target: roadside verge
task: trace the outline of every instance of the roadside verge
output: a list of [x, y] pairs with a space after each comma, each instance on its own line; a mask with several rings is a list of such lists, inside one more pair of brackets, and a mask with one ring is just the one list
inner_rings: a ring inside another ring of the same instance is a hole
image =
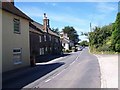
[[94, 55], [98, 58], [99, 66], [100, 64], [101, 78], [101, 88], [118, 88], [118, 55]]

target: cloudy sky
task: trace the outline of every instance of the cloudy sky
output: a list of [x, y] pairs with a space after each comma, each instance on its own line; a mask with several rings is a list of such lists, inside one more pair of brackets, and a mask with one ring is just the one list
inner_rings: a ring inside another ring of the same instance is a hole
[[[90, 26], [90, 22], [92, 23], [92, 27], [97, 26], [101, 26], [106, 25], [115, 21], [116, 15], [118, 11], [118, 3], [116, 2], [82, 2], [16, 2], [15, 5], [26, 14], [32, 18], [34, 20], [42, 24], [43, 23], [42, 18], [43, 20], [43, 13], [46, 13], [48, 18], [50, 19], [50, 24], [51, 28], [59, 28], [60, 32], [65, 26], [73, 26], [77, 31], [79, 35], [80, 35], [81, 32], [88, 32], [90, 31], [89, 26]], [[84, 40], [87, 38], [83, 36], [79, 36], [80, 39]]]

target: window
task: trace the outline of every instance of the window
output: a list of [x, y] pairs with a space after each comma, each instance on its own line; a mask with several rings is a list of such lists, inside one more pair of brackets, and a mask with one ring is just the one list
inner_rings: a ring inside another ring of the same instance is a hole
[[45, 50], [46, 50], [47, 53], [47, 46]]
[[42, 55], [44, 55], [44, 48], [42, 48]]
[[17, 19], [14, 18], [13, 22], [14, 20], [14, 33], [16, 33], [20, 34], [20, 21], [21, 20]]
[[52, 51], [52, 48], [50, 46], [50, 51]]
[[39, 42], [43, 41], [42, 40], [41, 36], [39, 36]]
[[40, 48], [40, 53], [38, 54], [42, 55], [42, 48]]
[[46, 41], [46, 35], [44, 35], [44, 41]]
[[21, 54], [22, 56], [21, 50], [23, 49], [19, 48], [14, 48], [13, 51], [13, 60], [14, 64], [18, 64], [22, 63], [21, 57], [22, 59]]
[[58, 42], [58, 38], [55, 38], [55, 42], [59, 43]]
[[51, 36], [49, 36], [49, 40], [51, 41]]

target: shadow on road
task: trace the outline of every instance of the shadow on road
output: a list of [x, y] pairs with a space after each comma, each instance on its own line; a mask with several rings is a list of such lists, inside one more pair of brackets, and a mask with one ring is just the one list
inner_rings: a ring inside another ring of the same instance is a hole
[[64, 57], [72, 54], [65, 53], [67, 54], [57, 55], [49, 55], [37, 56], [36, 59], [36, 63], [47, 62], [55, 59], [60, 57]]
[[[3, 79], [2, 84], [3, 89], [11, 88], [15, 88], [20, 89], [25, 86], [33, 82], [38, 79], [54, 70], [59, 67], [63, 65], [65, 63], [61, 62], [63, 63], [55, 63], [43, 65], [39, 65], [31, 68], [29, 67], [26, 69], [20, 70], [12, 71], [8, 73], [4, 73], [3, 75]], [[12, 78], [7, 78], [10, 77]]]

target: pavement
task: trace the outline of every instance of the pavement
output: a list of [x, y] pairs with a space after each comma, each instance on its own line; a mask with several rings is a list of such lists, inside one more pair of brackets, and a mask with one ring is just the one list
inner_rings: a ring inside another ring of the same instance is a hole
[[[26, 69], [22, 69], [15, 72], [15, 70], [12, 74], [10, 73], [7, 75], [3, 75], [3, 88], [15, 88], [19, 89], [26, 88], [100, 88], [101, 84], [100, 75], [100, 69], [97, 57], [93, 55], [88, 52], [88, 48], [86, 48], [82, 50], [84, 51], [80, 51], [68, 54], [63, 57], [58, 58], [53, 60], [49, 62], [40, 63], [36, 63], [36, 66], [31, 68], [32, 67], [27, 67]], [[4, 79], [7, 77], [11, 77], [12, 78]]]
[[98, 58], [99, 63], [101, 72], [101, 88], [118, 88], [118, 55], [96, 55]]

